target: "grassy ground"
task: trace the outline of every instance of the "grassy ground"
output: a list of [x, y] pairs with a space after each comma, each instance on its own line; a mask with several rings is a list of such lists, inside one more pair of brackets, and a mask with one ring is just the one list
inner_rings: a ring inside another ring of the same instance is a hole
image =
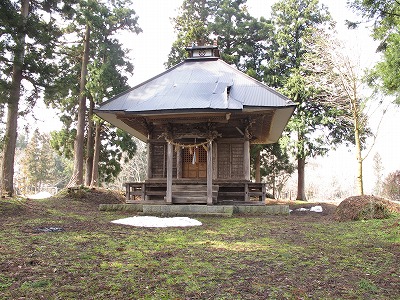
[[[1, 200], [0, 209], [0, 299], [400, 299], [400, 215], [389, 219], [352, 222], [334, 222], [329, 213], [296, 213], [289, 216], [215, 218], [211, 217], [198, 218], [204, 226], [188, 228], [137, 228], [113, 224], [109, 221], [132, 215], [125, 212], [100, 212], [97, 208], [99, 203], [118, 201], [107, 194], [97, 193], [89, 197], [62, 197], [45, 200]], [[42, 231], [53, 227], [53, 232]]]

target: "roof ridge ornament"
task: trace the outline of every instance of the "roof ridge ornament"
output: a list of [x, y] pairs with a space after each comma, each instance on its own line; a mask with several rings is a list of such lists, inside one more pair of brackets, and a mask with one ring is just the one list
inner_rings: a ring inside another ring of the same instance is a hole
[[214, 58], [219, 58], [220, 54], [217, 43], [217, 40], [214, 40], [213, 45], [197, 45], [193, 43], [192, 46], [188, 47], [185, 48], [189, 55], [189, 59], [193, 59]]

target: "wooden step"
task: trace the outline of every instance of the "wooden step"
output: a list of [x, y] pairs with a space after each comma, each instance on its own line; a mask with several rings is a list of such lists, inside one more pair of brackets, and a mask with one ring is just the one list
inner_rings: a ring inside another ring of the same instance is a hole
[[[172, 191], [172, 195], [175, 196], [186, 196], [203, 197], [207, 197], [207, 191]], [[212, 194], [213, 197], [217, 197], [218, 195], [218, 191], [213, 191]]]
[[[207, 185], [185, 185], [172, 185], [172, 203], [179, 204], [207, 204]], [[213, 202], [216, 203], [217, 201], [219, 186], [214, 184], [212, 187], [212, 194]]]
[[[172, 185], [172, 192], [177, 191], [183, 191], [187, 192], [192, 191], [207, 191], [207, 185]], [[213, 185], [212, 188], [213, 192], [219, 190], [219, 186], [217, 185]]]

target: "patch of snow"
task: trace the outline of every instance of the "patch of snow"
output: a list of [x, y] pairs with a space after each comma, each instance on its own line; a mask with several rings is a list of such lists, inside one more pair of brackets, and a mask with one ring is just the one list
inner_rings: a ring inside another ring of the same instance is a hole
[[40, 192], [36, 194], [32, 195], [27, 195], [26, 197], [30, 199], [43, 199], [47, 198], [52, 197], [52, 194], [48, 193], [50, 192]]
[[64, 229], [60, 227], [44, 227], [40, 228], [37, 228], [36, 231], [41, 232], [59, 232], [64, 231]]
[[134, 226], [137, 227], [180, 227], [197, 226], [201, 226], [202, 224], [200, 221], [186, 217], [181, 217], [163, 218], [151, 216], [133, 216], [135, 217], [130, 217], [122, 219], [111, 221], [111, 223]]
[[315, 212], [321, 213], [323, 211], [322, 206], [313, 206], [315, 207], [311, 207], [310, 211]]
[[296, 211], [301, 211], [299, 212], [305, 211], [309, 211], [309, 209], [305, 208], [298, 208], [300, 209], [296, 209]]
[[314, 212], [321, 213], [323, 210], [322, 206], [314, 206], [309, 209], [307, 208], [300, 208], [294, 210], [296, 211], [302, 212], [306, 211], [309, 211]]

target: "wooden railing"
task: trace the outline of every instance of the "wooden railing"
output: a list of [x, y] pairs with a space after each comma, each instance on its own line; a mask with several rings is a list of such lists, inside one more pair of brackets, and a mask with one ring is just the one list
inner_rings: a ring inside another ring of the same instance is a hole
[[218, 202], [227, 201], [238, 201], [251, 202], [257, 201], [265, 203], [266, 195], [266, 187], [265, 183], [259, 183], [245, 182], [243, 183], [225, 183], [223, 184], [219, 183], [219, 187], [220, 187], [218, 195]]
[[[217, 199], [217, 203], [223, 203], [227, 201], [236, 202], [247, 202], [245, 203], [254, 202], [252, 203], [258, 202], [264, 204], [266, 197], [266, 183], [238, 182], [223, 182], [215, 181], [214, 184], [218, 185], [219, 189]], [[137, 201], [148, 201], [164, 203], [166, 194], [166, 183], [136, 182], [126, 183], [126, 203], [134, 203]], [[182, 183], [178, 184], [182, 186]]]

